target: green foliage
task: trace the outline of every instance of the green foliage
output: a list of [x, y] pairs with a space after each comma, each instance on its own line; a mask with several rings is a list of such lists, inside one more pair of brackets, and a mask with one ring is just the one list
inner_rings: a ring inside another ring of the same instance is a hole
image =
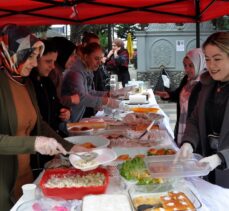
[[[75, 43], [80, 43], [81, 41], [82, 35], [85, 31], [92, 32], [96, 34], [101, 38], [103, 39], [103, 43], [104, 41], [104, 40], [103, 36], [107, 35], [107, 25], [103, 24], [94, 24], [92, 25], [71, 25], [71, 31], [70, 40], [74, 42]], [[102, 47], [104, 43], [103, 44], [101, 43]]]
[[213, 25], [216, 27], [216, 30], [229, 30], [229, 16], [223, 16], [225, 17], [220, 17], [216, 19], [212, 20]]
[[145, 30], [143, 29], [149, 25], [147, 24], [119, 24], [121, 25], [116, 25], [115, 28], [117, 31], [117, 35], [118, 37], [123, 39], [127, 39], [127, 36], [130, 31], [131, 34], [133, 39], [137, 38], [135, 37], [135, 33], [136, 31], [140, 31]]
[[98, 35], [100, 39], [100, 42], [101, 46], [105, 49], [107, 49], [108, 43], [108, 37], [107, 33], [99, 33]]

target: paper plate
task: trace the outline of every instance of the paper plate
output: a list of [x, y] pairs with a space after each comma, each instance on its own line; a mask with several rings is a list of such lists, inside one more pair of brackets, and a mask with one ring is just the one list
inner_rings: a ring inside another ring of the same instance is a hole
[[[92, 151], [97, 153], [98, 155], [94, 160], [87, 162], [83, 161], [81, 158], [76, 155], [72, 154], [69, 156], [69, 160], [70, 162], [74, 167], [83, 171], [88, 171], [96, 168], [100, 165], [103, 165], [111, 162], [117, 158], [117, 156], [115, 152], [111, 149], [105, 148], [100, 148], [102, 149], [98, 149], [92, 150]], [[77, 153], [80, 154], [84, 154], [82, 153]]]

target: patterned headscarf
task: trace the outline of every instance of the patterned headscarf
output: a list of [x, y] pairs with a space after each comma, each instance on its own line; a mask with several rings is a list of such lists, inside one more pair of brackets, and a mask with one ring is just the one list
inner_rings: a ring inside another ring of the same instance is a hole
[[25, 27], [12, 24], [8, 24], [3, 27], [0, 32], [0, 58], [2, 62], [2, 65], [7, 69], [10, 74], [15, 75], [20, 75], [20, 70], [19, 66], [23, 64], [29, 57], [33, 51], [37, 48], [39, 48], [40, 52], [40, 56], [42, 56], [44, 49], [44, 45], [40, 40], [30, 33], [28, 29]]

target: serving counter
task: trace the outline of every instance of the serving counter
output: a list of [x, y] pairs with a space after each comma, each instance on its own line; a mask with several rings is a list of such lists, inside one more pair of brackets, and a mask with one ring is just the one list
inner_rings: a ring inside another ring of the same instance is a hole
[[[200, 202], [202, 206], [197, 210], [204, 211], [224, 211], [228, 210], [229, 204], [229, 190], [216, 185], [211, 184], [198, 177], [191, 177], [182, 179], [183, 185], [187, 186], [193, 192]], [[121, 200], [123, 198], [119, 195], [123, 195], [129, 197], [128, 191], [132, 184], [125, 183], [120, 176], [116, 166], [105, 167], [109, 170], [110, 177], [110, 181], [105, 193], [109, 195], [110, 198], [110, 194], [114, 194], [114, 200]], [[155, 107], [159, 108], [158, 113], [164, 116], [163, 120], [159, 122], [160, 129], [164, 129], [168, 132], [169, 140], [174, 149], [178, 150], [177, 149], [173, 141], [173, 132], [169, 124], [169, 119], [166, 115], [160, 108], [156, 101], [152, 90], [148, 90], [150, 93], [149, 103], [146, 106], [144, 103], [143, 107]], [[82, 200], [74, 200], [70, 202], [75, 208], [70, 210], [80, 211], [82, 208]], [[17, 211], [18, 207], [25, 202], [23, 195], [14, 206], [10, 211]], [[44, 172], [43, 171], [38, 178], [34, 183], [38, 184]], [[104, 111], [98, 112], [97, 117], [101, 117], [104, 116]], [[39, 189], [38, 194], [39, 197], [46, 198]], [[120, 150], [116, 149], [118, 153], [119, 152], [123, 152], [124, 148], [120, 146]], [[92, 210], [82, 210], [85, 211], [92, 211]], [[118, 201], [114, 202], [118, 205]], [[115, 199], [116, 196], [119, 196], [117, 199]], [[104, 209], [107, 211], [110, 209]], [[130, 107], [134, 106], [128, 105]], [[93, 210], [93, 211], [97, 211], [98, 210]], [[136, 152], [132, 152], [133, 154]]]

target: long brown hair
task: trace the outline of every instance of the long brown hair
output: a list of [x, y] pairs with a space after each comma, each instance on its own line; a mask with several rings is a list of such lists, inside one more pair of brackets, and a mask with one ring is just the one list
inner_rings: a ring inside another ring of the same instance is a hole
[[83, 55], [89, 55], [96, 51], [97, 50], [101, 50], [102, 52], [102, 47], [97, 43], [90, 43], [84, 47], [82, 47], [81, 51]]
[[217, 32], [212, 34], [211, 34], [203, 44], [203, 50], [205, 49], [207, 45], [212, 45], [216, 46], [224, 52], [229, 56], [229, 32]]

